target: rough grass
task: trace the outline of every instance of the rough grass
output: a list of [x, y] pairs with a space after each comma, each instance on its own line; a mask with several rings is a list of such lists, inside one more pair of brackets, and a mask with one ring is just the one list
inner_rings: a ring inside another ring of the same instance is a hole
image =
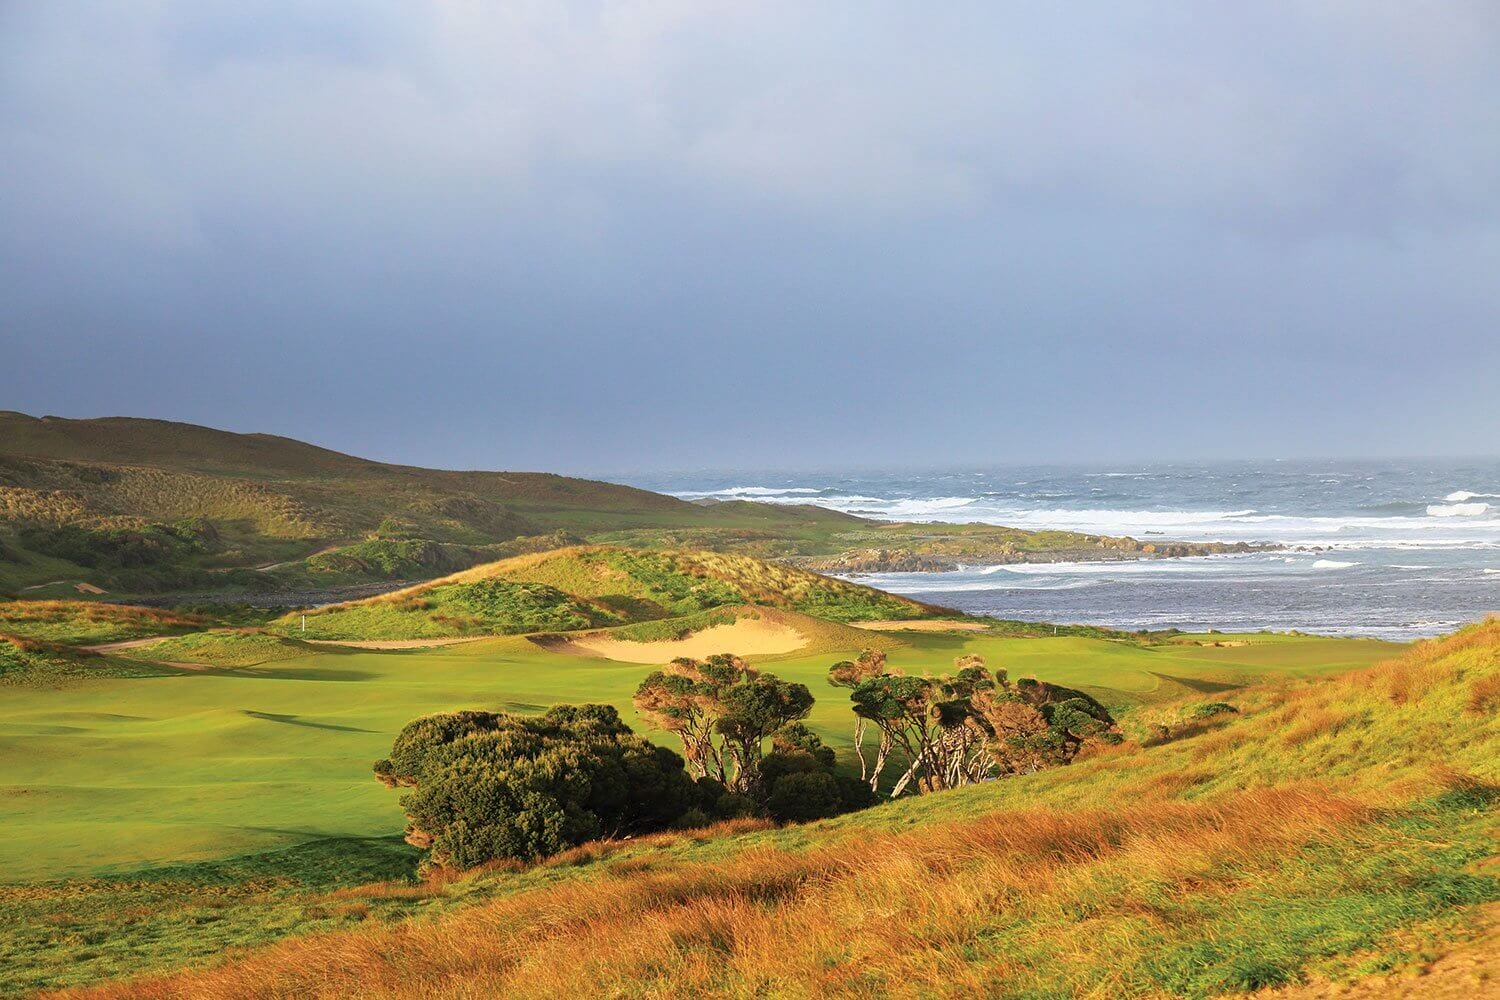
[[98, 602], [51, 600], [0, 601], [0, 632], [54, 642], [78, 645], [90, 645], [193, 630], [204, 626], [207, 620], [199, 616], [148, 608]]
[[295, 938], [212, 969], [85, 992], [89, 996], [659, 996], [663, 995], [1204, 996], [1293, 982], [1313, 974], [1335, 980], [1409, 965], [1422, 957], [1413, 940], [1438, 941], [1461, 930], [1469, 909], [1500, 897], [1493, 865], [1495, 786], [1500, 780], [1500, 720], [1468, 711], [1474, 688], [1500, 671], [1500, 623], [1493, 622], [1418, 647], [1402, 659], [1334, 679], [1264, 686], [1234, 696], [1243, 713], [1219, 728], [1146, 749], [1132, 742], [1058, 770], [892, 804], [819, 824], [709, 838], [680, 834], [587, 846], [538, 870], [486, 872], [442, 888], [444, 896], [498, 894], [431, 919]]
[[423, 588], [420, 592], [406, 591], [322, 609], [315, 612], [289, 614], [270, 623], [271, 630], [307, 638], [364, 640], [456, 637], [474, 635], [507, 635], [550, 630], [567, 631], [616, 624], [623, 620], [615, 613], [546, 585], [492, 578]]
[[[720, 608], [749, 604], [791, 610], [835, 622], [877, 619], [911, 619], [943, 612], [904, 598], [797, 569], [744, 556], [706, 552], [650, 552], [585, 545], [502, 560], [379, 597], [337, 605], [307, 614], [307, 637], [338, 639], [395, 639], [574, 630], [692, 616]], [[301, 613], [281, 618], [272, 628], [301, 635]]]
[[66, 687], [85, 680], [111, 678], [135, 678], [155, 676], [159, 671], [124, 659], [103, 656], [57, 643], [0, 632], [0, 686], [15, 688], [33, 688], [52, 689]]

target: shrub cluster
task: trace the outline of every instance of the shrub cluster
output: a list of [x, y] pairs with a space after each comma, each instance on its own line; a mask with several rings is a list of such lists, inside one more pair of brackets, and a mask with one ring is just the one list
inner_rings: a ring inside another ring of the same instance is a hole
[[564, 704], [536, 717], [473, 710], [425, 717], [408, 724], [395, 741], [390, 758], [376, 763], [375, 774], [388, 785], [412, 788], [400, 801], [409, 819], [408, 842], [431, 851], [430, 862], [441, 867], [465, 868], [498, 858], [536, 859], [596, 838], [621, 836], [663, 829], [697, 806], [701, 797], [678, 754], [639, 738], [622, 722], [613, 706]]
[[[807, 687], [757, 670], [733, 654], [678, 659], [644, 678], [632, 700], [643, 719], [681, 740], [682, 756], [637, 737], [609, 705], [557, 706], [538, 718], [473, 711], [428, 716], [408, 724], [375, 772], [387, 785], [413, 788], [400, 801], [410, 820], [408, 841], [431, 851], [431, 864], [462, 868], [501, 858], [532, 860], [591, 840], [754, 815], [791, 823], [830, 817], [874, 803], [889, 762], [903, 769], [889, 794], [933, 791], [1067, 763], [1090, 743], [1119, 742], [1119, 733], [1104, 706], [1082, 692], [1027, 679], [1011, 684], [1003, 671], [990, 672], [978, 657], [962, 658], [955, 675], [906, 675], [887, 667], [884, 655], [869, 649], [858, 660], [834, 665], [829, 681], [851, 690], [861, 777], [839, 773], [834, 752], [803, 724], [815, 701]], [[873, 767], [862, 747], [867, 725], [880, 733]]]

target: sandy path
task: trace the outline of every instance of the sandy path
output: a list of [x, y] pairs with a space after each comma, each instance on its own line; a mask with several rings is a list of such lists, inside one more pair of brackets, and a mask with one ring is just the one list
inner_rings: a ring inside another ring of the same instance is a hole
[[[174, 638], [179, 638], [180, 634], [154, 636], [79, 647], [93, 652], [107, 653], [149, 646]], [[256, 633], [262, 630], [253, 626], [209, 627], [201, 631], [215, 633]]]
[[[301, 640], [310, 644], [374, 650], [394, 650], [431, 648], [472, 642], [495, 637], [489, 636], [389, 640], [329, 640], [311, 639]], [[290, 638], [298, 638], [295, 634]]]
[[337, 544], [327, 546], [305, 556], [275, 563], [252, 567], [258, 572], [269, 572], [298, 563], [316, 556], [333, 552], [343, 546]]
[[21, 588], [21, 592], [26, 592], [62, 584], [72, 584], [76, 592], [96, 595], [108, 593], [107, 591], [84, 581], [57, 580]]
[[910, 631], [931, 632], [954, 631], [978, 632], [987, 630], [988, 626], [980, 622], [925, 620], [878, 620], [847, 623], [856, 628], [877, 631]]
[[729, 652], [742, 656], [779, 654], [796, 651], [807, 644], [806, 636], [791, 627], [765, 618], [743, 618], [731, 624], [716, 625], [680, 639], [649, 642], [637, 642], [616, 638], [605, 632], [585, 634], [548, 648], [554, 651], [634, 663], [665, 663], [677, 657], [700, 658], [719, 653]]
[[98, 653], [108, 653], [154, 645], [176, 636], [154, 636], [148, 637], [80, 647], [86, 650]]

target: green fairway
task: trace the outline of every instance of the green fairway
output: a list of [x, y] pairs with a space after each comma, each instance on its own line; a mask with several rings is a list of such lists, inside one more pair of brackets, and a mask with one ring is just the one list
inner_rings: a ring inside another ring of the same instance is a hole
[[[629, 697], [651, 667], [544, 651], [524, 638], [505, 638], [437, 649], [394, 652], [323, 650], [259, 666], [82, 681], [56, 689], [25, 686], [5, 688], [0, 703], [0, 819], [8, 833], [0, 847], [4, 882], [103, 873], [145, 863], [214, 858], [327, 838], [390, 836], [404, 825], [396, 796], [373, 780], [370, 769], [405, 723], [425, 713], [466, 707], [534, 712], [556, 702], [613, 702], [639, 730]], [[1388, 657], [1399, 648], [1382, 642], [1293, 636], [1195, 637], [1157, 646], [1090, 638], [999, 638], [984, 635], [906, 632], [869, 635], [869, 644], [890, 649], [892, 663], [906, 670], [943, 669], [960, 653], [979, 653], [1011, 673], [1086, 688], [1116, 708], [1201, 692], [1208, 696], [1270, 675], [1333, 673]], [[847, 748], [853, 720], [844, 696], [824, 683], [828, 665], [851, 651], [761, 658], [761, 667], [809, 686], [818, 700], [809, 722], [832, 746]], [[1203, 646], [1196, 641], [1250, 641], [1244, 646]]]

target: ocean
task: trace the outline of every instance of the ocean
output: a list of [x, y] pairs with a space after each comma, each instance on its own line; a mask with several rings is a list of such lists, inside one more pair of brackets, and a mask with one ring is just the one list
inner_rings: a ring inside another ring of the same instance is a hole
[[926, 522], [982, 522], [1030, 529], [1053, 528], [1154, 540], [1269, 542], [1289, 546], [1285, 551], [1127, 562], [965, 566], [953, 572], [866, 574], [856, 578], [863, 583], [965, 611], [1016, 619], [1095, 624], [1131, 629], [1298, 630], [1311, 633], [1409, 639], [1442, 633], [1500, 610], [1500, 460], [1294, 461], [1126, 465], [1103, 467], [1018, 466], [917, 471], [848, 471], [821, 473], [761, 471], [687, 472], [624, 477], [632, 484], [689, 499], [716, 498], [817, 505], [878, 519]]

